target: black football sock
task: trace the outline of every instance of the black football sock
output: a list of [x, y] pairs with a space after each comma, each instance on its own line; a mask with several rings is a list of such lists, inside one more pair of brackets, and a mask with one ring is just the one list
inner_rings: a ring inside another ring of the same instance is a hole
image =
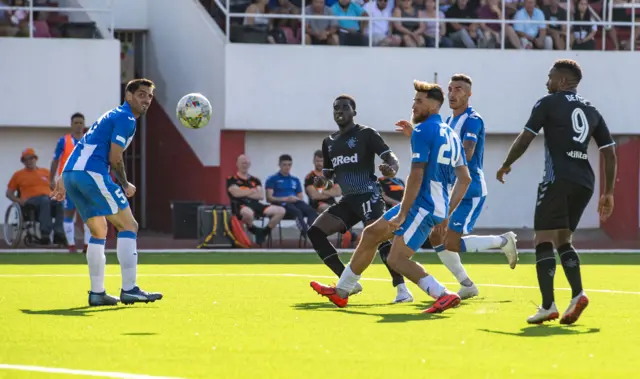
[[400, 284], [405, 284], [404, 277], [389, 267], [387, 263], [387, 259], [390, 253], [391, 247], [391, 242], [387, 241], [378, 246], [378, 251], [381, 259], [387, 268], [392, 277], [393, 285], [395, 287]]
[[553, 244], [549, 242], [544, 242], [536, 246], [536, 268], [539, 286], [542, 296], [542, 307], [547, 310], [549, 309], [554, 301], [554, 278], [556, 267], [556, 260], [553, 248]]
[[307, 235], [313, 247], [326, 266], [328, 267], [339, 277], [341, 276], [345, 268], [339, 257], [338, 252], [328, 239], [328, 236], [319, 228], [313, 225], [308, 231]]
[[580, 264], [580, 259], [572, 245], [569, 243], [561, 246], [557, 249], [565, 275], [572, 289], [572, 297], [578, 296], [583, 290], [582, 286]]

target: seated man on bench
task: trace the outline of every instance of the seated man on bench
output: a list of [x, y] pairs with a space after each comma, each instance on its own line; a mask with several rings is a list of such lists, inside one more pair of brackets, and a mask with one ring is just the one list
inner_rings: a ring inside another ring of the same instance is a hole
[[[232, 213], [246, 225], [248, 230], [255, 235], [257, 244], [261, 245], [270, 234], [271, 230], [277, 226], [280, 221], [284, 218], [285, 210], [282, 206], [261, 203], [265, 196], [261, 181], [257, 178], [249, 175], [248, 171], [251, 164], [249, 157], [245, 155], [240, 155], [237, 159], [237, 170], [236, 174], [228, 178], [226, 183], [228, 195], [231, 203]], [[269, 217], [269, 224], [262, 229], [253, 225], [254, 218]]]

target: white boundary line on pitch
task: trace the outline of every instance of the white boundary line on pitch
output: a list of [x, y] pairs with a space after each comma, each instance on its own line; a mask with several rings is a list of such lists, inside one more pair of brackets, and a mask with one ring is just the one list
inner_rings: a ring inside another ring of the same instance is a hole
[[[314, 279], [336, 279], [336, 276], [283, 273], [190, 273], [182, 274], [138, 274], [137, 277], [288, 277]], [[48, 277], [86, 277], [86, 274], [0, 274], [0, 278], [25, 278]], [[539, 287], [535, 286], [512, 285], [498, 284], [477, 284], [478, 286], [483, 287], [509, 288], [516, 289], [532, 289], [539, 290]], [[585, 289], [585, 292], [592, 292], [616, 294], [635, 295], [640, 295], [640, 292], [604, 289]], [[391, 279], [375, 278], [362, 278], [359, 280], [368, 281], [378, 281], [389, 282]], [[106, 274], [105, 277], [120, 277], [120, 274]], [[571, 291], [571, 288], [555, 288], [556, 290]], [[443, 284], [450, 285], [455, 285], [459, 283], [447, 282], [443, 282]]]
[[91, 371], [87, 370], [78, 370], [62, 368], [55, 368], [36, 366], [20, 365], [4, 364], [0, 364], [0, 369], [33, 372], [38, 372], [56, 374], [61, 374], [83, 376], [99, 377], [123, 379], [180, 379], [182, 378], [172, 377], [156, 376], [133, 374], [114, 372]]
[[[283, 254], [294, 253], [300, 254], [317, 253], [312, 249], [284, 249], [280, 250], [276, 248], [264, 249], [265, 248], [255, 249], [195, 249], [139, 249], [138, 253], [170, 254], [193, 253], [205, 254], [212, 253], [223, 253], [227, 254], [242, 253], [252, 253]], [[71, 254], [65, 249], [0, 249], [0, 253], [38, 254], [39, 253], [58, 253]], [[582, 253], [615, 254], [619, 253], [632, 254], [640, 254], [640, 249], [577, 249], [578, 253]], [[501, 250], [488, 250], [484, 252], [467, 252], [463, 254], [501, 253]], [[518, 249], [519, 253], [535, 253], [535, 249]], [[340, 253], [352, 253], [355, 249], [336, 249]], [[431, 250], [419, 250], [418, 253], [431, 253]], [[111, 253], [115, 253], [116, 249], [107, 249], [106, 252]]]

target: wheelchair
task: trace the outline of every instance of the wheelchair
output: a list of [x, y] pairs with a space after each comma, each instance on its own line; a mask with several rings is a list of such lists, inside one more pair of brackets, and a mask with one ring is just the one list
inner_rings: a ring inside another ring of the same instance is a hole
[[[40, 234], [37, 207], [29, 204], [24, 206], [14, 202], [7, 209], [5, 213], [4, 224], [4, 239], [7, 245], [11, 248], [17, 248], [21, 242], [27, 247], [42, 246], [39, 244]], [[56, 205], [52, 203], [51, 213], [53, 217], [62, 217], [62, 215], [58, 215], [55, 209]]]

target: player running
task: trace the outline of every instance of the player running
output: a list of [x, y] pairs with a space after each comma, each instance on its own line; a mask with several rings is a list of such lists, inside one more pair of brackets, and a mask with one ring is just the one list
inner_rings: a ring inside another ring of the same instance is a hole
[[576, 93], [583, 73], [577, 62], [570, 60], [557, 60], [548, 74], [547, 86], [549, 94], [535, 104], [526, 125], [511, 147], [507, 157], [497, 174], [497, 179], [504, 184], [504, 176], [510, 172], [512, 164], [520, 158], [540, 130], [544, 129], [545, 155], [545, 167], [542, 181], [539, 185], [534, 218], [536, 265], [538, 281], [542, 296], [542, 304], [537, 313], [526, 319], [529, 324], [538, 324], [559, 318], [559, 314], [554, 299], [554, 278], [556, 266], [554, 247], [558, 253], [567, 279], [572, 289], [572, 300], [560, 320], [561, 324], [574, 324], [590, 302], [582, 287], [579, 258], [572, 244], [572, 236], [588, 203], [593, 194], [595, 177], [588, 159], [588, 146], [592, 136], [602, 153], [605, 175], [605, 184], [598, 208], [601, 220], [605, 221], [613, 212], [614, 202], [613, 198], [617, 161], [615, 151], [615, 144], [603, 117], [591, 103]]
[[[449, 105], [454, 113], [446, 119], [446, 123], [455, 131], [462, 141], [465, 155], [472, 181], [460, 204], [454, 211], [445, 228], [437, 228], [431, 233], [430, 240], [441, 261], [456, 278], [461, 285], [458, 294], [463, 300], [479, 295], [479, 289], [470, 278], [461, 262], [459, 252], [475, 252], [490, 249], [501, 248], [505, 254], [511, 269], [515, 268], [518, 258], [516, 234], [512, 232], [508, 232], [501, 235], [478, 236], [470, 235], [481, 212], [487, 195], [487, 188], [483, 171], [484, 142], [486, 133], [483, 119], [469, 104], [469, 99], [472, 94], [472, 81], [470, 77], [464, 74], [456, 74], [451, 77], [448, 88]], [[412, 130], [411, 124], [406, 121], [400, 121], [397, 125], [405, 135], [410, 135]]]
[[[76, 113], [71, 116], [71, 131], [58, 140], [50, 168], [51, 176], [51, 181], [50, 185], [52, 190], [55, 189], [56, 178], [62, 174], [63, 169], [75, 146], [84, 135], [85, 125], [85, 116], [81, 113]], [[76, 208], [72, 201], [67, 196], [64, 200], [64, 229], [68, 248], [70, 253], [75, 253], [77, 250], [75, 244], [75, 222]], [[91, 236], [88, 226], [84, 223], [84, 247], [83, 252], [85, 252]]]
[[[344, 233], [361, 221], [365, 226], [381, 217], [384, 212], [384, 202], [382, 198], [375, 173], [375, 156], [378, 155], [384, 162], [378, 167], [384, 176], [394, 177], [398, 169], [398, 159], [376, 130], [355, 123], [356, 109], [355, 100], [349, 96], [343, 95], [336, 98], [333, 104], [334, 119], [339, 130], [323, 140], [322, 147], [323, 163], [322, 176], [317, 176], [314, 180], [314, 185], [318, 188], [329, 189], [336, 183], [340, 186], [343, 196], [339, 202], [331, 206], [317, 218], [308, 233], [311, 243], [321, 259], [336, 275], [341, 276], [345, 268], [328, 236], [338, 232]], [[380, 255], [392, 277], [397, 293], [394, 303], [414, 301], [412, 295], [404, 282], [404, 278], [388, 266], [387, 259], [391, 247], [391, 243], [381, 240]], [[355, 283], [349, 294], [355, 294], [362, 291], [362, 285]]]
[[[438, 313], [460, 304], [460, 296], [449, 291], [423, 268], [420, 264], [410, 259], [418, 248], [425, 242], [434, 226], [441, 224], [448, 218], [461, 201], [471, 181], [462, 150], [462, 144], [453, 130], [444, 123], [438, 113], [444, 101], [444, 95], [440, 85], [414, 81], [415, 93], [413, 107], [412, 122], [417, 125], [411, 137], [412, 163], [403, 198], [400, 204], [387, 211], [383, 217], [365, 228], [362, 237], [350, 262], [345, 269], [336, 287], [325, 286], [317, 282], [311, 282], [311, 286], [320, 294], [327, 297], [338, 307], [345, 307], [352, 292], [365, 269], [369, 266], [375, 255], [375, 249], [378, 244], [393, 238], [391, 250], [387, 262], [391, 268], [417, 284], [421, 289], [436, 300], [425, 313]], [[448, 188], [457, 177], [450, 200]]]
[[[75, 205], [80, 215], [90, 228], [91, 234], [87, 254], [91, 284], [88, 300], [90, 306], [115, 305], [120, 301], [125, 304], [131, 304], [137, 302], [151, 302], [162, 299], [162, 294], [145, 292], [136, 285], [137, 250], [136, 245], [138, 225], [132, 214], [127, 198], [135, 195], [136, 187], [127, 180], [123, 156], [124, 151], [132, 141], [136, 130], [136, 119], [146, 112], [152, 102], [155, 85], [148, 79], [136, 79], [129, 82], [125, 89], [125, 102], [120, 106], [107, 112], [98, 119], [75, 147], [65, 166], [52, 196], [61, 202], [67, 195]], [[104, 252], [107, 233], [107, 219], [118, 229], [117, 248], [117, 256], [121, 267], [122, 287], [119, 299], [106, 293], [104, 285], [104, 275], [106, 259]], [[113, 182], [110, 172], [115, 176], [118, 185]]]

